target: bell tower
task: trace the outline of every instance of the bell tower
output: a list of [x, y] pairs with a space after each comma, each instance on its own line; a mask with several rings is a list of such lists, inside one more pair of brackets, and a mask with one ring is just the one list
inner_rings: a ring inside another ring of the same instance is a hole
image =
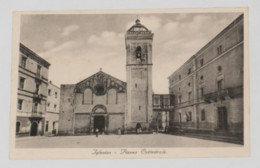
[[126, 54], [126, 62], [127, 84], [127, 94], [126, 125], [126, 129], [136, 129], [137, 127], [148, 128], [151, 122], [152, 118], [152, 56], [152, 51], [153, 33], [140, 23], [140, 19], [137, 19], [135, 24], [127, 31], [125, 36]]

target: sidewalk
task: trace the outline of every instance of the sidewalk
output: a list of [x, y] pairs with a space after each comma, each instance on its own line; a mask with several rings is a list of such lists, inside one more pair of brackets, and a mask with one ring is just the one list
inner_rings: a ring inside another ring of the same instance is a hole
[[173, 133], [168, 133], [170, 134], [178, 136], [182, 136], [196, 138], [207, 140], [211, 140], [216, 141], [232, 143], [237, 144], [243, 145], [243, 140], [241, 138], [233, 136], [228, 136], [220, 135], [210, 134], [194, 133], [184, 132], [180, 134], [180, 133], [175, 132]]

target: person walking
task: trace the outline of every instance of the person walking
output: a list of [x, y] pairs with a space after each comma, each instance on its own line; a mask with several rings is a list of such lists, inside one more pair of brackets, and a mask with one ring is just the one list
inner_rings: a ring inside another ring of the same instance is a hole
[[98, 127], [97, 129], [96, 127], [95, 134], [96, 132], [96, 137], [98, 137], [99, 131]]
[[118, 130], [118, 134], [120, 138], [121, 133], [121, 129], [119, 127]]

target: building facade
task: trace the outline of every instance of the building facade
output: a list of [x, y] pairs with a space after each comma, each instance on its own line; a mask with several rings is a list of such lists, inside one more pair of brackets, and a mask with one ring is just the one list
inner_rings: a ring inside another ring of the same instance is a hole
[[47, 89], [48, 85], [48, 72], [50, 64], [24, 45], [20, 43], [19, 67], [18, 86], [17, 114], [16, 123], [16, 135], [29, 135], [33, 136], [43, 134], [44, 121], [45, 117], [46, 109]]
[[58, 131], [59, 135], [67, 135], [88, 134], [92, 134], [97, 128], [100, 133], [111, 133], [116, 132], [119, 128], [124, 130], [125, 120], [126, 96], [126, 83], [107, 74], [101, 71], [100, 71], [95, 74], [76, 84], [72, 85], [61, 85], [60, 108], [60, 112], [59, 129]]
[[60, 88], [52, 83], [52, 81], [49, 81], [48, 85], [46, 110], [45, 121], [45, 125], [44, 130], [45, 134], [56, 134], [58, 131], [59, 111], [60, 113], [59, 107], [60, 109]]
[[169, 76], [169, 92], [175, 96], [175, 106], [173, 115], [170, 117], [171, 121], [171, 130], [176, 130], [180, 129], [192, 132], [215, 133], [229, 136], [234, 135], [241, 138], [243, 137], [243, 60], [244, 56], [243, 27], [243, 15], [241, 15], [229, 25], [187, 61], [177, 70], [173, 74]]

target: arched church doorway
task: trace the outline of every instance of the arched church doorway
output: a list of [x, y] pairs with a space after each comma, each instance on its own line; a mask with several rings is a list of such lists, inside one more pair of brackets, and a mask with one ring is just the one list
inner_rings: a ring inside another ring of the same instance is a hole
[[97, 128], [98, 129], [100, 133], [105, 131], [105, 117], [103, 116], [94, 116], [94, 130], [95, 132]]
[[36, 136], [38, 131], [38, 124], [35, 122], [34, 121], [31, 125], [30, 137], [31, 136]]

